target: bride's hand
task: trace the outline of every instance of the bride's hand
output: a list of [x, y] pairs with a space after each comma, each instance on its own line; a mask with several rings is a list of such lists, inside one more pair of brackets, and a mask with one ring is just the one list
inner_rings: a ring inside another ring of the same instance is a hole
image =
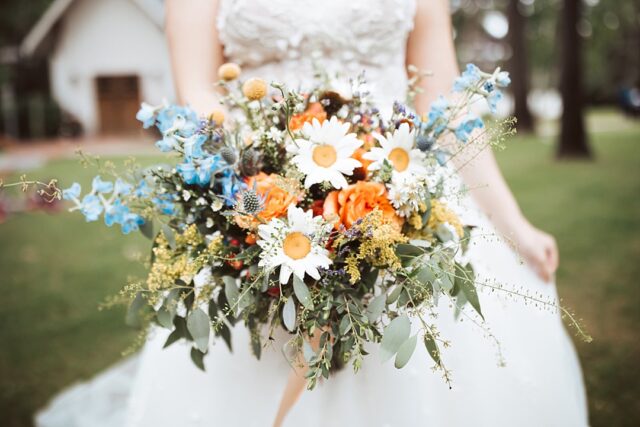
[[559, 257], [557, 245], [553, 236], [538, 229], [528, 223], [522, 225], [514, 236], [514, 243], [518, 252], [545, 282], [550, 282], [553, 278], [559, 263]]

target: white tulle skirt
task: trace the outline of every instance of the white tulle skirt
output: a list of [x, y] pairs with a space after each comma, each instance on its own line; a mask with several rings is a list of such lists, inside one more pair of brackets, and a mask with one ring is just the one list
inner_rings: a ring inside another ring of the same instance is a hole
[[[394, 369], [392, 361], [382, 365], [376, 352], [367, 357], [360, 372], [354, 375], [348, 367], [303, 395], [287, 417], [285, 426], [348, 426], [353, 427], [394, 426], [483, 426], [580, 427], [588, 425], [586, 402], [581, 370], [575, 351], [558, 313], [508, 298], [499, 292], [481, 292], [480, 297], [488, 327], [500, 344], [502, 358], [492, 338], [463, 316], [455, 319], [448, 301], [442, 300], [437, 324], [442, 335], [451, 342], [451, 347], [443, 350], [443, 360], [452, 374], [451, 389], [432, 368], [433, 363], [423, 347], [419, 345], [409, 364], [401, 370]], [[89, 383], [78, 386], [61, 395], [36, 417], [40, 427], [107, 426], [148, 427], [203, 426], [271, 426], [289, 373], [289, 367], [281, 352], [284, 336], [264, 351], [260, 362], [251, 354], [248, 333], [241, 325], [233, 330], [233, 354], [223, 342], [217, 342], [205, 359], [206, 374], [197, 369], [189, 359], [189, 346], [178, 344], [162, 350], [167, 332], [156, 330], [136, 359], [116, 366]], [[506, 244], [492, 236], [493, 230], [486, 219], [479, 215], [474, 222], [480, 224], [469, 253], [479, 279], [523, 289], [550, 299], [557, 298], [555, 286], [541, 281]]]

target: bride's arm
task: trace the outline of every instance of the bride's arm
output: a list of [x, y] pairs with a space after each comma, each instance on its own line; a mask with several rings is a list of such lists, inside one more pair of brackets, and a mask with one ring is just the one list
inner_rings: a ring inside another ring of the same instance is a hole
[[223, 62], [223, 55], [222, 46], [219, 40], [216, 24], [218, 5], [218, 0], [189, 0], [187, 7], [185, 0], [166, 0], [166, 20], [165, 24], [170, 53], [174, 83], [180, 103], [188, 104], [200, 114], [208, 114], [220, 107], [214, 85], [217, 80], [217, 70]]
[[[463, 167], [460, 172], [465, 183], [472, 189], [472, 196], [493, 222], [498, 231], [512, 241], [520, 252], [544, 280], [550, 280], [558, 265], [558, 251], [553, 237], [533, 227], [524, 216], [501, 174], [491, 149], [484, 149], [469, 163]], [[418, 0], [414, 29], [410, 35], [407, 48], [407, 63], [433, 72], [433, 76], [424, 79], [422, 85], [424, 92], [416, 97], [416, 107], [419, 112], [428, 111], [430, 104], [437, 96], [450, 93], [454, 78], [459, 74], [452, 37], [452, 31], [448, 0]]]

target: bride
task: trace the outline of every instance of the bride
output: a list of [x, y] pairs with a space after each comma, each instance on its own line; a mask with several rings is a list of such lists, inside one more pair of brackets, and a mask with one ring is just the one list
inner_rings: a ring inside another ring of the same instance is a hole
[[[166, 334], [155, 330], [139, 358], [137, 372], [125, 386], [129, 395], [128, 409], [117, 407], [97, 412], [91, 422], [90, 406], [74, 408], [84, 412], [83, 425], [105, 425], [98, 415], [120, 413], [118, 425], [132, 426], [420, 426], [584, 426], [588, 424], [584, 387], [577, 357], [558, 314], [525, 305], [522, 301], [505, 299], [496, 293], [480, 295], [491, 335], [469, 322], [457, 321], [445, 306], [437, 321], [441, 332], [452, 344], [442, 353], [452, 373], [451, 389], [429, 366], [429, 357], [423, 348], [402, 371], [380, 363], [377, 357], [368, 357], [358, 375], [346, 369], [312, 391], [301, 392], [303, 380], [289, 367], [276, 344], [265, 352], [259, 362], [251, 354], [246, 328], [235, 328], [232, 355], [224, 345], [215, 345], [206, 360], [207, 372], [202, 374], [189, 360], [187, 347], [175, 346], [162, 350]], [[364, 69], [378, 105], [387, 105], [406, 96], [406, 63], [434, 73], [423, 82], [423, 92], [416, 99], [417, 112], [425, 112], [438, 95], [447, 94], [458, 73], [447, 0], [189, 0], [167, 0], [166, 24], [178, 97], [204, 115], [220, 107], [214, 87], [218, 67], [227, 60], [241, 65], [245, 77], [254, 76], [304, 87], [315, 63], [328, 70], [354, 76]], [[552, 299], [557, 299], [553, 278], [559, 260], [554, 238], [531, 225], [524, 217], [500, 173], [491, 151], [486, 149], [460, 171], [473, 199], [465, 200], [466, 222], [479, 227], [469, 253], [478, 276]], [[109, 391], [105, 385], [98, 399], [108, 406]], [[479, 234], [503, 236], [499, 239], [481, 238]], [[527, 263], [521, 263], [512, 246]]]

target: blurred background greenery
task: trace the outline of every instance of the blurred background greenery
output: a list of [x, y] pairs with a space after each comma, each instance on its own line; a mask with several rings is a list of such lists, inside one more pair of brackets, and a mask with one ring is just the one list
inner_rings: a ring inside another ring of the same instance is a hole
[[[525, 213], [538, 226], [557, 236], [562, 258], [557, 285], [564, 302], [582, 317], [595, 342], [588, 344], [576, 341], [588, 390], [592, 426], [640, 426], [640, 343], [636, 329], [640, 317], [638, 284], [640, 248], [640, 93], [640, 3], [636, 0], [451, 0], [456, 40], [460, 63], [475, 62], [488, 69], [499, 63], [512, 72], [513, 84], [510, 99], [519, 121], [519, 133], [497, 157]], [[43, 204], [33, 198], [12, 209], [18, 194], [0, 192], [0, 426], [31, 426], [33, 414], [65, 386], [94, 375], [118, 360], [137, 334], [124, 325], [122, 309], [98, 310], [99, 304], [118, 291], [130, 276], [144, 274], [144, 268], [136, 261], [148, 253], [150, 243], [140, 235], [121, 236], [119, 231], [84, 222], [83, 216], [67, 213], [62, 207], [42, 209]], [[0, 178], [15, 179], [24, 165], [12, 164], [14, 151], [40, 153], [55, 138], [83, 135], [94, 139], [104, 136], [82, 128], [82, 121], [60, 106], [54, 97], [50, 80], [50, 57], [56, 36], [66, 24], [63, 18], [51, 28], [53, 37], [36, 52], [26, 56], [21, 48], [35, 24], [54, 3], [112, 2], [116, 0], [28, 0], [4, 0], [0, 6]], [[76, 180], [87, 186], [95, 171], [82, 168], [76, 160], [56, 157], [29, 171], [30, 178], [58, 178], [63, 187]], [[117, 0], [123, 2], [162, 4], [162, 1]], [[145, 163], [153, 163], [157, 157], [138, 157]], [[69, 139], [73, 144], [84, 144], [88, 139]]]

